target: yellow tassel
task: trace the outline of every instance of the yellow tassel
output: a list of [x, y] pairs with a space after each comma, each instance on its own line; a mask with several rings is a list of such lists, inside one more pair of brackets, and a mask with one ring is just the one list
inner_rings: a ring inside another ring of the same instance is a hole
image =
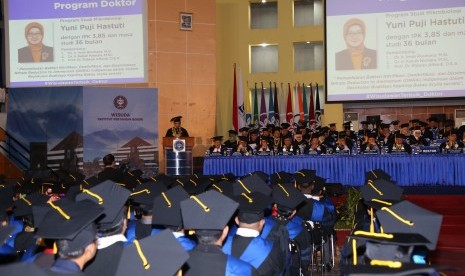
[[136, 249], [141, 259], [145, 270], [148, 270], [150, 267], [150, 265], [147, 260], [142, 250], [138, 241], [139, 240], [134, 240], [133, 244], [134, 243], [136, 247]]
[[53, 253], [56, 254], [57, 254], [58, 251], [56, 242], [54, 242], [53, 245]]
[[209, 212], [210, 210], [210, 208], [201, 202], [196, 196], [192, 195], [190, 198], [197, 202], [204, 210], [205, 212]]

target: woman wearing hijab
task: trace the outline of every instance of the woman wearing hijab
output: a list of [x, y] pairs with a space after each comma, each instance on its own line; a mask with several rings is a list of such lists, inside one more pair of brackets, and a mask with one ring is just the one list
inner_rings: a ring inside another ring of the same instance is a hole
[[347, 49], [336, 53], [336, 70], [349, 70], [372, 69], [376, 69], [377, 64], [376, 51], [365, 47], [364, 42], [366, 34], [366, 27], [364, 22], [356, 18], [352, 18], [345, 23], [343, 31], [343, 34]]
[[18, 59], [19, 63], [31, 63], [48, 62], [52, 62], [54, 58], [53, 55], [53, 48], [43, 44], [44, 30], [42, 25], [36, 22], [31, 22], [26, 26], [25, 31], [25, 35], [28, 45], [27, 47], [21, 48], [18, 51]]

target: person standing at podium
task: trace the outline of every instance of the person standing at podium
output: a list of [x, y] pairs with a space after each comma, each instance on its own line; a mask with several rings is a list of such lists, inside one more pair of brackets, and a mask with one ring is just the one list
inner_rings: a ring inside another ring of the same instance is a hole
[[167, 130], [165, 137], [178, 137], [176, 138], [183, 137], [189, 137], [189, 135], [186, 129], [182, 127], [181, 126], [181, 122], [182, 116], [176, 116], [178, 117], [174, 117], [169, 121], [173, 122], [173, 127]]

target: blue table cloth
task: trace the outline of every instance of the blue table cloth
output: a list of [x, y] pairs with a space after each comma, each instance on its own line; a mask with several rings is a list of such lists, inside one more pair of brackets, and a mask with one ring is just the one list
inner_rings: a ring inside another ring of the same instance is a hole
[[245, 156], [223, 157], [205, 157], [203, 171], [204, 175], [212, 175], [230, 173], [240, 176], [256, 171], [262, 171], [268, 174], [280, 171], [285, 171], [291, 173], [301, 169], [309, 169], [316, 170], [318, 176], [326, 178], [328, 183], [339, 183], [356, 186], [363, 185], [365, 181], [365, 172], [374, 169], [381, 169], [387, 172], [400, 186], [419, 185], [465, 185], [465, 154], [434, 154], [430, 155], [360, 155], [352, 156], [332, 155], [316, 156], [308, 155], [286, 156]]

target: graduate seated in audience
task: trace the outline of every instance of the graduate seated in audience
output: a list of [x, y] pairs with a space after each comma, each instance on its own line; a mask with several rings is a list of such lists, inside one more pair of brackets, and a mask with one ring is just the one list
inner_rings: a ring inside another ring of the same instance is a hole
[[238, 207], [238, 203], [214, 190], [210, 190], [192, 197], [181, 202], [181, 208], [183, 223], [186, 230], [195, 230], [195, 235], [199, 244], [189, 252], [190, 257], [182, 274], [188, 276], [209, 275], [241, 275], [245, 276], [252, 275], [257, 275], [256, 269], [250, 264], [232, 256], [224, 253], [221, 248], [228, 234], [229, 228], [227, 224], [230, 219]]
[[285, 268], [285, 260], [283, 253], [280, 249], [279, 244], [266, 240], [260, 236], [265, 223], [264, 216], [265, 209], [271, 204], [271, 198], [259, 192], [253, 192], [248, 194], [243, 193], [233, 199], [239, 203], [239, 210], [238, 214], [235, 218], [235, 222], [240, 227], [236, 230], [235, 235], [229, 236], [223, 246], [223, 252], [247, 262], [256, 268], [259, 275], [267, 276], [268, 275], [282, 275]]
[[155, 225], [164, 227], [169, 230], [180, 244], [186, 251], [190, 251], [196, 246], [196, 242], [191, 238], [185, 235], [185, 232], [183, 226], [181, 214], [181, 208], [180, 203], [184, 200], [188, 199], [189, 195], [181, 185], [172, 188], [162, 193], [154, 199], [153, 210], [154, 215], [151, 222]]
[[223, 146], [221, 142], [222, 142], [223, 136], [216, 136], [211, 138], [212, 142], [213, 140], [213, 144], [209, 149], [210, 155], [224, 155], [226, 150], [226, 147]]
[[97, 275], [115, 275], [118, 263], [122, 253], [124, 244], [128, 241], [124, 235], [127, 228], [126, 210], [125, 205], [131, 193], [128, 189], [122, 187], [111, 181], [108, 180], [89, 189], [84, 189], [81, 194], [76, 195], [76, 201], [79, 202], [85, 200], [89, 200], [94, 202], [104, 208], [104, 217], [97, 221], [98, 229], [98, 236], [97, 245], [98, 251], [94, 259], [87, 264], [83, 271], [88, 276]]
[[[303, 219], [296, 215], [296, 210], [301, 203], [305, 200], [305, 197], [301, 194], [299, 190], [295, 189], [293, 183], [285, 183], [281, 184], [278, 184], [272, 187], [272, 197], [274, 202], [273, 209], [275, 211], [275, 215], [271, 217], [274, 224], [273, 229], [269, 230], [265, 230], [270, 232], [267, 239], [282, 243], [281, 239], [286, 236], [276, 230], [280, 230], [280, 227], [285, 226], [289, 239], [289, 244], [292, 249], [292, 255], [290, 271], [290, 275], [307, 275], [310, 262], [311, 248], [311, 239], [310, 235], [305, 229]], [[276, 237], [276, 233], [281, 236]]]
[[123, 176], [121, 170], [118, 169], [115, 161], [115, 157], [111, 154], [108, 154], [103, 157], [102, 161], [103, 161], [104, 168], [98, 175], [98, 179], [101, 183], [102, 182], [106, 180], [111, 180], [115, 182], [120, 182]]
[[167, 191], [165, 184], [158, 182], [146, 182], [137, 186], [135, 190], [130, 194], [131, 205], [136, 213], [137, 219], [129, 221], [126, 233], [127, 241], [125, 245], [131, 244], [134, 240], [139, 240], [149, 236], [154, 235], [162, 230], [162, 229], [152, 224], [153, 216], [153, 210], [154, 198], [162, 193]]
[[381, 149], [380, 145], [377, 143], [375, 134], [371, 134], [367, 136], [365, 140], [366, 140], [360, 147], [362, 153], [380, 153]]
[[410, 154], [412, 153], [412, 149], [405, 139], [406, 137], [402, 134], [397, 134], [399, 135], [395, 135], [394, 144], [393, 144], [388, 147], [388, 153], [395, 154]]
[[97, 228], [95, 221], [100, 218], [104, 211], [104, 209], [94, 202], [87, 200], [76, 202], [64, 199], [53, 202], [49, 202], [49, 210], [40, 224], [36, 233], [38, 237], [49, 239], [55, 239], [57, 249], [58, 257], [48, 271], [53, 275], [85, 275], [82, 271], [87, 263], [93, 259], [97, 252]]
[[464, 148], [464, 145], [462, 141], [458, 141], [457, 138], [457, 132], [455, 129], [451, 129], [453, 130], [450, 130], [446, 133], [447, 137], [447, 141], [443, 142], [440, 146], [440, 152], [446, 153], [450, 152], [455, 153], [455, 151], [459, 151]]
[[245, 156], [253, 155], [253, 151], [251, 147], [247, 145], [247, 138], [243, 136], [241, 136], [240, 135], [238, 144], [233, 151], [234, 153]]

